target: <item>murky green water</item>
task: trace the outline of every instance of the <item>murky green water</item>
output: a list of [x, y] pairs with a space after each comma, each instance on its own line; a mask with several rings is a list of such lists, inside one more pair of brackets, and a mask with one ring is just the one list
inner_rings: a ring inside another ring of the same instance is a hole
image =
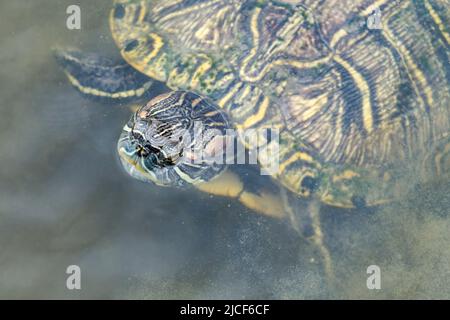
[[[114, 57], [118, 56], [108, 30], [107, 19], [110, 1], [79, 1], [82, 11], [82, 30], [72, 31], [65, 29], [66, 9], [73, 1], [0, 1], [0, 258], [0, 298], [338, 298], [450, 298], [450, 258], [449, 185], [416, 188], [398, 203], [374, 210], [349, 212], [325, 208], [322, 213], [327, 242], [331, 249], [339, 287], [330, 287], [325, 283], [312, 248], [300, 240], [286, 223], [258, 216], [232, 200], [209, 196], [192, 190], [163, 189], [133, 180], [121, 170], [115, 150], [116, 141], [122, 125], [130, 117], [127, 107], [113, 107], [86, 100], [71, 88], [51, 56], [50, 49], [55, 44], [73, 46]], [[82, 289], [70, 291], [66, 287], [66, 267], [73, 264], [80, 265], [82, 273]], [[382, 273], [382, 290], [368, 290], [366, 268], [373, 264], [380, 266]]]

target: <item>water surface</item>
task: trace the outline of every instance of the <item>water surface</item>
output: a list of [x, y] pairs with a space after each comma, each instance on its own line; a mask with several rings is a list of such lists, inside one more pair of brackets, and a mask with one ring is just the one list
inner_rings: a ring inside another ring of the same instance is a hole
[[[107, 24], [110, 1], [77, 1], [82, 10], [82, 29], [70, 31], [65, 27], [66, 9], [73, 1], [31, 1], [4, 1], [0, 3], [0, 166], [0, 298], [141, 298], [150, 299], [173, 298], [370, 298], [450, 298], [450, 260], [449, 185], [436, 185], [412, 189], [405, 198], [394, 204], [373, 210], [347, 211], [325, 208], [322, 213], [327, 242], [331, 249], [339, 286], [331, 287], [325, 282], [314, 249], [299, 238], [287, 224], [254, 214], [233, 200], [209, 196], [193, 190], [162, 189], [133, 180], [122, 171], [115, 150], [116, 140], [130, 113], [126, 106], [110, 106], [86, 100], [71, 88], [51, 56], [50, 48], [56, 44], [76, 47], [118, 58]], [[66, 267], [72, 264], [80, 265], [82, 272], [82, 290], [66, 290]], [[373, 264], [380, 266], [382, 273], [382, 290], [368, 290], [366, 286], [366, 267]]]

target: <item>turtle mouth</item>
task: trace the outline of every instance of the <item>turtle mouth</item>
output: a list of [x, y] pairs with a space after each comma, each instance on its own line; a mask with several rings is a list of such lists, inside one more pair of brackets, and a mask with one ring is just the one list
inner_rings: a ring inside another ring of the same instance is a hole
[[118, 147], [118, 151], [119, 155], [122, 165], [127, 173], [131, 175], [135, 179], [146, 182], [150, 181], [158, 185], [161, 185], [155, 174], [152, 174], [152, 171], [145, 170], [141, 164], [138, 156], [133, 155], [129, 153], [125, 147]]
[[132, 131], [127, 124], [123, 130], [118, 142], [117, 149], [122, 165], [128, 174], [137, 179], [146, 182], [151, 182], [160, 186], [173, 186], [178, 184], [177, 180], [171, 172], [177, 164], [181, 161], [181, 157], [174, 157], [168, 154], [161, 148], [153, 146], [141, 136], [137, 137], [136, 133]]

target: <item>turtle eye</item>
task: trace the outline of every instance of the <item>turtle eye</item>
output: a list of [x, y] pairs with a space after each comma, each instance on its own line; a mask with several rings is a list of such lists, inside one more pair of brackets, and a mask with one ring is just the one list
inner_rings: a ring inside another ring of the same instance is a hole
[[160, 150], [149, 145], [145, 145], [139, 144], [136, 147], [137, 151], [137, 155], [140, 157], [144, 157], [145, 158], [149, 156], [151, 154], [155, 154], [158, 158], [161, 154], [161, 152]]
[[149, 153], [148, 149], [139, 144], [136, 147], [136, 154], [140, 157], [146, 158], [147, 157]]

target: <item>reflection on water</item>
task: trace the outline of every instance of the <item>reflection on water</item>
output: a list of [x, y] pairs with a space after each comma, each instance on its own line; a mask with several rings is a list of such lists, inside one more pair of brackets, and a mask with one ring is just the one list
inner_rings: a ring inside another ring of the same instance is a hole
[[[72, 1], [9, 1], [0, 3], [1, 20], [0, 85], [0, 165], [0, 298], [303, 298], [449, 298], [450, 280], [449, 185], [413, 189], [403, 201], [375, 210], [359, 211], [323, 210], [324, 226], [339, 280], [337, 288], [326, 287], [312, 248], [300, 240], [286, 224], [255, 215], [231, 200], [213, 197], [191, 190], [162, 189], [135, 181], [122, 172], [115, 151], [116, 138], [130, 113], [126, 107], [114, 107], [85, 100], [70, 87], [50, 55], [50, 47], [55, 44], [74, 45], [86, 50], [102, 52], [112, 57], [118, 54], [109, 35], [106, 20], [110, 3], [82, 1], [82, 31], [70, 31], [65, 28], [65, 9]], [[80, 265], [82, 272], [82, 291], [67, 291], [65, 268], [72, 264]], [[382, 291], [369, 291], [366, 286], [366, 267], [372, 264], [380, 265], [382, 272]]]

